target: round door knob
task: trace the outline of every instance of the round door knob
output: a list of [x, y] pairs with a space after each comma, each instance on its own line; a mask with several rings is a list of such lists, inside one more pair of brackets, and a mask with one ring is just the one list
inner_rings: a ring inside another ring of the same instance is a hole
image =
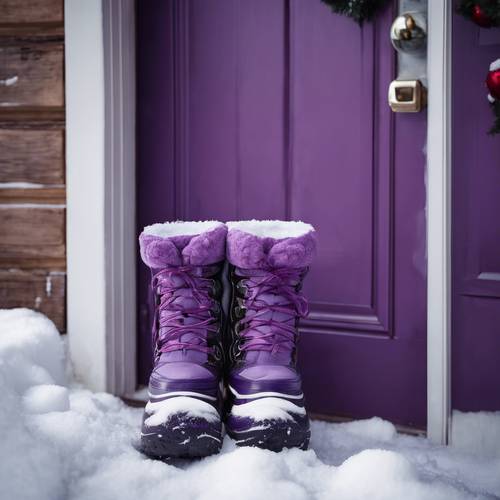
[[397, 17], [394, 21], [391, 27], [391, 42], [396, 50], [403, 53], [416, 55], [425, 53], [426, 49], [427, 29], [426, 22], [426, 18], [424, 14], [419, 12], [408, 12]]

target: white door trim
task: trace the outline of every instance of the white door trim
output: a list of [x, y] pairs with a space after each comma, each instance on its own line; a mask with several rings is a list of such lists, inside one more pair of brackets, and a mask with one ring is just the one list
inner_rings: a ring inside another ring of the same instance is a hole
[[66, 136], [67, 232], [67, 315], [69, 347], [75, 373], [78, 379], [94, 390], [104, 390], [120, 395], [134, 391], [136, 384], [136, 284], [135, 167], [135, 0], [65, 0]]
[[452, 0], [428, 0], [428, 74], [429, 90], [427, 152], [427, 250], [428, 256], [427, 319], [427, 435], [434, 442], [444, 444], [448, 443], [450, 431], [450, 385], [451, 297], [451, 102], [452, 14]]
[[103, 2], [104, 83], [105, 91], [105, 198], [106, 300], [107, 322], [106, 332], [107, 376], [107, 391], [121, 395], [134, 392], [136, 388], [136, 345], [137, 341], [136, 298], [136, 191], [135, 165], [136, 161], [135, 144], [136, 131], [135, 126], [135, 81], [135, 0], [108, 0]]

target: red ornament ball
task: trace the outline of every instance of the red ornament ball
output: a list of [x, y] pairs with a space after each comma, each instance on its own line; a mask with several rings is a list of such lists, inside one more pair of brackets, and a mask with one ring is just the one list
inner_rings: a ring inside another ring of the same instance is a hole
[[491, 27], [493, 25], [493, 21], [490, 17], [485, 14], [483, 10], [480, 6], [476, 4], [473, 8], [472, 13], [472, 20], [478, 25], [482, 27], [487, 28]]
[[490, 71], [487, 76], [486, 83], [489, 90], [490, 95], [496, 99], [500, 99], [500, 69], [496, 69], [498, 70]]

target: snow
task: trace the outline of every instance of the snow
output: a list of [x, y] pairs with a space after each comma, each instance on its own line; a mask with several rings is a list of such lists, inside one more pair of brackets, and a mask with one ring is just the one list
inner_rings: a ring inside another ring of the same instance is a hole
[[66, 204], [55, 204], [33, 203], [11, 203], [13, 204], [5, 203], [7, 204], [2, 204], [0, 205], [0, 209], [21, 208], [48, 208], [48, 209], [52, 208], [59, 209], [66, 208]]
[[[227, 222], [228, 229], [236, 229], [242, 231], [261, 237], [272, 237], [276, 239], [280, 239], [290, 237], [297, 237], [315, 230], [310, 224], [298, 221], [288, 221], [266, 220], [261, 221], [253, 220], [247, 221]], [[144, 228], [144, 234], [162, 237], [197, 235], [203, 232], [210, 231], [224, 224], [217, 221], [204, 221], [192, 222], [176, 221], [149, 225]]]
[[58, 188], [64, 187], [64, 184], [46, 184], [26, 182], [0, 182], [0, 189], [34, 189], [51, 188], [60, 187]]
[[173, 415], [182, 411], [192, 417], [198, 417], [213, 422], [218, 420], [218, 414], [214, 407], [208, 403], [191, 397], [182, 396], [172, 398], [157, 402], [148, 402], [145, 409], [147, 414], [150, 415], [145, 421], [145, 426], [156, 426], [166, 422]]
[[353, 500], [455, 500], [500, 498], [500, 413], [470, 414], [455, 412], [452, 433], [454, 445], [450, 447], [434, 446], [424, 438], [398, 434], [392, 424], [378, 418], [341, 424], [313, 422], [311, 448], [307, 451], [287, 450], [279, 454], [254, 448], [239, 448], [226, 436], [221, 454], [198, 461], [168, 464], [148, 459], [133, 448], [139, 438], [142, 409], [129, 407], [109, 394], [91, 392], [79, 386], [66, 375], [63, 343], [52, 323], [42, 315], [25, 309], [0, 311], [0, 425], [3, 432], [0, 442], [0, 499], [39, 500], [75, 499], [80, 500], [184, 499], [255, 500], [272, 498], [298, 500], [318, 499]]
[[70, 408], [68, 388], [62, 386], [51, 384], [43, 384], [31, 387], [26, 391], [23, 397], [23, 406], [26, 413], [37, 414], [42, 414], [57, 411], [68, 411]]
[[274, 397], [268, 397], [238, 405], [234, 405], [231, 410], [232, 414], [237, 417], [249, 417], [255, 420], [275, 419], [276, 420], [293, 420], [291, 413], [302, 415], [306, 413], [305, 409], [294, 404], [287, 400]]
[[495, 71], [499, 69], [500, 69], [500, 59], [497, 59], [490, 64], [489, 71]]
[[315, 230], [312, 225], [299, 221], [289, 221], [267, 220], [258, 221], [256, 220], [250, 220], [248, 221], [238, 221], [226, 222], [229, 230], [233, 229], [245, 232], [260, 237], [271, 237], [275, 239], [280, 239], [292, 237], [298, 237]]
[[48, 274], [46, 278], [46, 285], [45, 287], [47, 296], [50, 297], [52, 292], [52, 278], [50, 274]]
[[7, 86], [11, 86], [16, 84], [19, 78], [17, 77], [19, 76], [14, 76], [12, 77], [0, 80], [0, 85]]
[[500, 459], [500, 412], [463, 413], [455, 410], [453, 419], [452, 432], [452, 439], [453, 445], [456, 449], [465, 451], [473, 454], [492, 457]]
[[197, 235], [203, 232], [211, 231], [222, 225], [222, 223], [217, 221], [204, 221], [192, 222], [177, 221], [173, 222], [158, 223], [144, 227], [144, 234], [156, 236], [164, 238], [175, 236], [180, 236]]

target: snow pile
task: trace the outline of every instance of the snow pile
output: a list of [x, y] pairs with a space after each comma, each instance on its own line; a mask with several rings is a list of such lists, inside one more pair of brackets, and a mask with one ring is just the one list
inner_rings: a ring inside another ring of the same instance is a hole
[[52, 384], [43, 384], [32, 387], [26, 391], [23, 398], [24, 408], [27, 413], [39, 414], [48, 413], [54, 411], [66, 411], [70, 409], [68, 388]]
[[31, 433], [28, 427], [34, 421], [25, 412], [26, 408], [37, 411], [44, 410], [51, 411], [51, 402], [55, 409], [61, 406], [61, 396], [54, 398], [53, 389], [49, 389], [47, 395], [47, 387], [57, 388], [60, 392], [67, 391], [65, 387], [48, 384], [65, 384], [65, 380], [63, 347], [56, 329], [52, 322], [40, 314], [24, 309], [0, 310], [0, 427], [2, 434], [0, 441], [0, 499], [20, 498], [62, 498], [63, 488], [61, 483], [60, 458], [57, 449], [49, 443], [44, 443], [38, 435]]
[[[357, 499], [437, 500], [488, 499], [500, 494], [500, 457], [478, 455], [478, 449], [463, 441], [460, 446], [449, 448], [432, 446], [425, 439], [398, 435], [393, 425], [378, 418], [344, 424], [312, 423], [312, 450], [288, 450], [278, 454], [254, 448], [238, 448], [226, 437], [221, 454], [200, 461], [167, 464], [147, 459], [135, 450], [134, 445], [138, 437], [142, 410], [127, 407], [115, 397], [65, 385], [63, 349], [54, 326], [40, 314], [25, 310], [0, 311], [0, 422], [3, 435], [0, 441], [0, 499], [52, 500], [65, 499], [119, 500], [196, 499], [234, 500], [279, 498], [295, 500], [322, 499], [350, 500]], [[486, 435], [490, 420], [478, 425]], [[462, 422], [473, 429], [474, 422]]]
[[226, 223], [229, 230], [238, 230], [264, 238], [269, 237], [276, 239], [280, 239], [292, 237], [299, 237], [308, 233], [314, 231], [314, 227], [310, 224], [299, 221], [262, 220], [249, 220], [247, 221], [231, 221]]
[[210, 422], [218, 421], [219, 417], [216, 409], [208, 403], [194, 398], [182, 396], [177, 397], [156, 402], [148, 402], [145, 409], [149, 416], [145, 421], [145, 426], [156, 426], [165, 423], [171, 415], [174, 415], [184, 410], [188, 410], [190, 416], [202, 418]]
[[453, 448], [478, 455], [500, 458], [500, 412], [463, 413], [455, 410], [453, 414], [452, 437]]
[[175, 221], [173, 222], [157, 223], [144, 227], [144, 234], [166, 238], [176, 236], [180, 236], [197, 235], [203, 232], [211, 231], [223, 225], [223, 223], [216, 221], [201, 221], [195, 222]]
[[231, 411], [232, 415], [239, 417], [245, 417], [250, 418], [256, 421], [261, 421], [267, 419], [271, 420], [273, 419], [286, 421], [289, 420], [293, 420], [292, 413], [305, 416], [306, 412], [305, 408], [297, 406], [289, 401], [275, 397], [266, 397], [238, 405], [234, 405]]

